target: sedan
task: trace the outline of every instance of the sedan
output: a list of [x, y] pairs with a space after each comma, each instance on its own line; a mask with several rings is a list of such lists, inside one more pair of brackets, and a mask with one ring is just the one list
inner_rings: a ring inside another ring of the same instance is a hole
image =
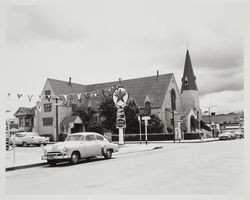
[[224, 132], [220, 134], [219, 135], [219, 140], [231, 140], [232, 138], [232, 136], [230, 132]]
[[72, 164], [76, 164], [81, 158], [89, 159], [96, 156], [104, 156], [104, 158], [109, 159], [111, 158], [113, 153], [118, 151], [118, 145], [109, 142], [106, 138], [99, 134], [94, 132], [85, 132], [81, 133], [76, 133], [68, 135], [64, 142], [58, 142], [51, 146], [44, 147], [44, 153], [41, 160], [46, 160], [52, 166], [56, 166], [57, 162], [64, 161], [68, 161]]
[[20, 132], [10, 137], [10, 141], [12, 145], [13, 144], [21, 146], [28, 147], [29, 145], [38, 146], [45, 145], [49, 142], [49, 138], [47, 137], [40, 136], [38, 133], [30, 132]]

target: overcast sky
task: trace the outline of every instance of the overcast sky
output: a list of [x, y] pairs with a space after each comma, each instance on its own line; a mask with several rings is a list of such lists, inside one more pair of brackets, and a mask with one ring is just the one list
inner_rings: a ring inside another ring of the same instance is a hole
[[73, 82], [84, 84], [91, 84], [118, 80], [119, 77], [126, 79], [156, 75], [158, 69], [161, 74], [174, 73], [178, 85], [180, 89], [187, 45], [190, 53], [200, 95], [201, 109], [206, 110], [208, 106], [217, 105], [211, 109], [219, 114], [243, 109], [244, 83], [244, 21], [246, 21], [246, 4], [221, 1], [200, 4], [196, 3], [185, 4], [180, 1], [171, 2], [167, 1], [140, 1], [136, 0], [130, 1], [98, 1], [94, 0], [88, 1], [52, 1], [48, 2], [40, 0], [19, 0], [9, 2], [5, 10], [7, 53], [7, 66], [4, 70], [12, 80], [6, 87], [6, 91], [14, 95], [9, 102], [10, 107], [16, 106], [33, 106], [37, 99], [33, 98], [30, 104], [27, 97], [17, 101], [16, 93], [31, 94], [36, 95], [40, 94], [47, 78], [53, 78], [67, 81], [70, 76]]

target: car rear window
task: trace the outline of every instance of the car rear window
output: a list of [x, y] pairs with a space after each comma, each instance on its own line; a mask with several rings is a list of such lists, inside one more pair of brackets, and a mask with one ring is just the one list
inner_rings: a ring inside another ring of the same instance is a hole
[[88, 135], [85, 137], [85, 141], [91, 141], [96, 140], [95, 135]]

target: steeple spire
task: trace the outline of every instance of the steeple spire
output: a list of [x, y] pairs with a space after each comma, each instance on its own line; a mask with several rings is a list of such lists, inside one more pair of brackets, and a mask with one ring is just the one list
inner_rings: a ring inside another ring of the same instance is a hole
[[192, 65], [189, 53], [189, 51], [187, 48], [185, 63], [183, 75], [182, 80], [181, 93], [186, 90], [195, 90], [199, 91], [198, 90], [196, 83], [196, 78], [194, 74]]

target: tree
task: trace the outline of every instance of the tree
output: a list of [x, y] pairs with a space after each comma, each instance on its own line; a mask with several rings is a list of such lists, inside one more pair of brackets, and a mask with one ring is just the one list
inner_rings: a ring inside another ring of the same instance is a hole
[[151, 119], [149, 120], [148, 129], [148, 133], [161, 133], [163, 132], [163, 128], [164, 126], [158, 116], [154, 115], [150, 115]]
[[113, 99], [111, 94], [106, 95], [108, 96], [104, 95], [101, 97], [101, 101], [99, 107], [100, 115], [103, 119], [101, 123], [104, 129], [117, 133], [116, 124], [116, 108], [114, 104]]
[[77, 107], [76, 107], [73, 113], [74, 115], [78, 115], [81, 118], [86, 129], [86, 131], [92, 132], [97, 132], [102, 134], [103, 132], [102, 126], [97, 122], [95, 115], [97, 112], [96, 110], [91, 107], [86, 107], [82, 105]]
[[140, 111], [138, 106], [135, 101], [136, 100], [130, 100], [125, 108], [126, 124], [126, 133], [139, 133], [139, 126], [137, 117]]

